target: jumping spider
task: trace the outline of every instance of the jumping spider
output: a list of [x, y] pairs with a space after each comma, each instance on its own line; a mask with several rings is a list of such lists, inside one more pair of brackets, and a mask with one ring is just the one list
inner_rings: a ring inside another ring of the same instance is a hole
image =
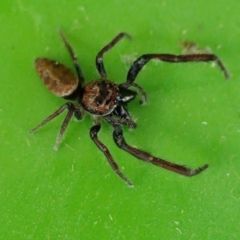
[[223, 72], [226, 78], [230, 77], [224, 66], [217, 56], [213, 54], [195, 54], [183, 55], [161, 54], [145, 54], [134, 61], [128, 72], [126, 81], [120, 84], [108, 80], [103, 61], [103, 55], [120, 41], [124, 37], [131, 39], [130, 35], [126, 33], [120, 33], [104, 47], [100, 51], [96, 57], [96, 67], [101, 77], [86, 84], [84, 82], [84, 77], [76, 56], [72, 48], [66, 39], [62, 32], [59, 33], [70, 55], [76, 69], [77, 75], [70, 69], [57, 61], [46, 58], [36, 58], [35, 63], [36, 69], [40, 77], [48, 89], [57, 96], [62, 97], [68, 100], [74, 100], [76, 103], [68, 102], [63, 105], [29, 132], [33, 133], [67, 109], [68, 111], [60, 129], [54, 149], [58, 149], [70, 120], [74, 116], [79, 120], [83, 118], [84, 111], [92, 115], [94, 124], [90, 130], [90, 136], [98, 148], [103, 152], [112, 168], [118, 176], [124, 180], [129, 186], [133, 186], [132, 182], [121, 172], [117, 164], [108, 149], [98, 138], [98, 133], [101, 128], [100, 118], [102, 118], [113, 127], [113, 138], [118, 147], [124, 150], [139, 159], [169, 170], [185, 176], [193, 176], [198, 174], [208, 168], [208, 165], [206, 164], [196, 169], [191, 169], [156, 157], [146, 152], [128, 145], [123, 136], [122, 125], [126, 125], [130, 128], [136, 128], [136, 124], [132, 119], [127, 109], [128, 103], [135, 99], [137, 92], [129, 89], [131, 87], [137, 89], [141, 96], [141, 103], [145, 103], [147, 99], [145, 91], [137, 84], [134, 81], [139, 72], [147, 62], [153, 59], [171, 63], [190, 62], [202, 62], [215, 61]]

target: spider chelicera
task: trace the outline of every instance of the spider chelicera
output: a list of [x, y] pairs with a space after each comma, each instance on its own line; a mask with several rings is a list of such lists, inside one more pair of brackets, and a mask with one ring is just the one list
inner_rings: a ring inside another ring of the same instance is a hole
[[146, 103], [147, 97], [146, 93], [138, 84], [134, 83], [135, 78], [146, 63], [153, 59], [171, 63], [190, 62], [204, 62], [215, 61], [223, 72], [226, 78], [229, 78], [228, 72], [218, 57], [213, 54], [195, 54], [183, 55], [161, 54], [145, 54], [134, 61], [128, 72], [126, 81], [120, 84], [117, 84], [108, 79], [103, 62], [103, 55], [124, 37], [131, 39], [130, 35], [126, 33], [119, 33], [116, 37], [100, 50], [96, 57], [96, 67], [101, 77], [86, 84], [84, 82], [84, 77], [75, 53], [61, 31], [60, 35], [70, 55], [76, 69], [77, 75], [70, 69], [57, 61], [46, 58], [36, 58], [35, 63], [36, 69], [40, 77], [48, 89], [57, 96], [62, 97], [68, 100], [74, 100], [75, 103], [69, 102], [65, 103], [56, 111], [29, 132], [33, 133], [67, 109], [68, 112], [63, 122], [54, 147], [57, 151], [69, 122], [73, 116], [81, 121], [84, 112], [91, 114], [94, 124], [90, 130], [90, 136], [96, 145], [104, 154], [115, 173], [126, 182], [129, 186], [133, 186], [132, 182], [122, 173], [108, 149], [98, 138], [98, 133], [101, 128], [101, 124], [100, 119], [102, 118], [113, 127], [113, 138], [118, 147], [129, 153], [139, 159], [169, 170], [185, 176], [193, 176], [198, 174], [208, 168], [207, 164], [196, 169], [192, 169], [159, 158], [129, 145], [126, 141], [123, 135], [122, 124], [130, 128], [136, 128], [136, 124], [131, 117], [127, 109], [128, 104], [135, 99], [137, 92], [128, 88], [136, 88], [141, 95], [141, 103]]

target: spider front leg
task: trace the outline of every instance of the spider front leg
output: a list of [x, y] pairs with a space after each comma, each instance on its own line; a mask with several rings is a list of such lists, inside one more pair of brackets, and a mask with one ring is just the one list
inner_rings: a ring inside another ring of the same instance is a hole
[[131, 39], [131, 36], [129, 34], [125, 33], [121, 32], [123, 33], [120, 33], [110, 42], [104, 47], [100, 50], [96, 57], [96, 66], [98, 71], [102, 78], [102, 79], [106, 79], [107, 77], [107, 75], [104, 67], [103, 60], [103, 55], [119, 42], [122, 38], [127, 37], [125, 38]]
[[189, 62], [206, 62], [215, 61], [220, 68], [223, 72], [226, 79], [230, 78], [229, 77], [229, 74], [223, 64], [217, 56], [213, 54], [196, 54], [182, 55], [162, 54], [145, 54], [140, 57], [134, 62], [129, 71], [127, 77], [127, 81], [130, 85], [131, 84], [133, 83], [137, 75], [144, 65], [151, 60], [154, 59], [166, 62], [176, 63]]
[[66, 109], [68, 109], [68, 112], [62, 124], [55, 144], [54, 149], [57, 150], [59, 146], [62, 141], [63, 136], [69, 123], [69, 122], [73, 116], [73, 115], [79, 120], [83, 119], [82, 118], [82, 115], [80, 109], [78, 108], [73, 104], [69, 102], [68, 102], [63, 105], [56, 111], [45, 119], [38, 125], [36, 127], [29, 131], [30, 134], [32, 134], [41, 128], [46, 124], [55, 118], [59, 115]]
[[165, 160], [156, 157], [146, 152], [130, 146], [131, 145], [128, 145], [124, 138], [122, 129], [120, 125], [113, 125], [114, 129], [113, 136], [115, 142], [119, 148], [129, 153], [135, 157], [139, 159], [150, 163], [155, 165], [169, 170], [188, 177], [194, 176], [200, 173], [209, 167], [208, 166], [207, 164], [199, 168], [195, 169], [191, 169], [184, 166], [169, 162]]
[[112, 168], [117, 175], [121, 178], [131, 187], [133, 187], [133, 185], [131, 181], [121, 172], [117, 164], [113, 158], [107, 147], [99, 140], [97, 135], [101, 128], [100, 122], [97, 120], [96, 122], [95, 120], [95, 124], [90, 130], [90, 136], [91, 138], [99, 149], [103, 152]]
[[161, 54], [144, 54], [136, 60], [135, 60], [127, 74], [127, 79], [125, 83], [124, 83], [120, 85], [127, 88], [131, 86], [132, 86], [137, 88], [142, 95], [142, 102], [146, 101], [146, 94], [139, 85], [135, 84], [134, 81], [140, 71], [146, 63], [153, 59], [159, 60], [161, 61], [174, 63], [191, 62], [206, 62], [215, 61], [220, 68], [223, 72], [226, 79], [230, 78], [229, 77], [229, 74], [221, 61], [216, 55], [212, 54], [195, 54], [183, 55]]

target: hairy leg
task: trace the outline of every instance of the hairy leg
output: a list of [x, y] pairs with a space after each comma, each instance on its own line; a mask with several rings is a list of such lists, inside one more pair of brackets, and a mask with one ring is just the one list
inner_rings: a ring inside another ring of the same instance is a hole
[[62, 140], [63, 136], [70, 121], [75, 112], [78, 113], [74, 116], [78, 117], [78, 121], [79, 120], [82, 118], [80, 112], [80, 110], [73, 104], [69, 102], [63, 105], [56, 111], [50, 115], [45, 119], [38, 125], [34, 128], [29, 131], [30, 134], [32, 134], [41, 128], [46, 124], [55, 118], [59, 115], [66, 109], [68, 110], [68, 112], [60, 129], [59, 133], [57, 137], [56, 143], [54, 147], [55, 150], [57, 150]]
[[191, 169], [184, 166], [169, 162], [165, 160], [156, 157], [142, 150], [140, 150], [129, 145], [127, 143], [124, 138], [121, 126], [119, 125], [115, 125], [114, 128], [113, 136], [114, 140], [118, 147], [129, 153], [139, 159], [150, 163], [160, 167], [164, 168], [182, 175], [191, 177], [196, 175], [208, 168], [208, 165], [206, 164], [203, 166], [196, 169]]
[[131, 39], [131, 36], [126, 33], [122, 33], [124, 32], [120, 33], [112, 40], [105, 46], [100, 50], [96, 57], [96, 66], [99, 73], [104, 80], [105, 78], [106, 80], [107, 76], [103, 62], [103, 55], [119, 42], [122, 38], [127, 37], [125, 38]]
[[117, 164], [113, 158], [107, 147], [99, 140], [97, 135], [101, 128], [101, 127], [100, 123], [95, 124], [90, 130], [90, 136], [91, 138], [99, 149], [103, 152], [109, 163], [112, 168], [117, 175], [125, 181], [128, 185], [132, 187], [133, 185], [131, 181], [121, 172]]

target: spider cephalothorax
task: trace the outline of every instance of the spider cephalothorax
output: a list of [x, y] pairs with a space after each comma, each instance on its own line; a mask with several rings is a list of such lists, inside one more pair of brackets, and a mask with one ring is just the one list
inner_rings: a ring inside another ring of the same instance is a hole
[[119, 95], [119, 90], [117, 84], [114, 83], [108, 80], [97, 80], [89, 83], [83, 88], [83, 93], [82, 97], [80, 101], [83, 108], [87, 111], [92, 114], [103, 116], [109, 114], [115, 109], [117, 104], [117, 100], [120, 96]]
[[108, 161], [113, 169], [129, 186], [133, 186], [132, 182], [121, 172], [117, 164], [108, 149], [98, 138], [98, 133], [101, 128], [101, 124], [100, 119], [102, 118], [113, 126], [113, 138], [118, 147], [126, 151], [139, 159], [167, 169], [186, 176], [193, 176], [198, 174], [206, 169], [209, 166], [206, 164], [196, 169], [190, 169], [184, 166], [172, 163], [154, 156], [146, 152], [128, 145], [123, 136], [122, 125], [126, 125], [130, 128], [136, 128], [136, 124], [132, 119], [127, 109], [127, 105], [136, 97], [137, 93], [129, 87], [136, 88], [141, 95], [141, 103], [145, 103], [147, 98], [145, 91], [137, 84], [134, 81], [138, 73], [147, 62], [153, 59], [162, 61], [175, 63], [184, 62], [202, 62], [215, 61], [219, 66], [227, 79], [229, 76], [224, 66], [217, 56], [213, 54], [193, 54], [183, 55], [161, 54], [145, 54], [134, 61], [128, 72], [126, 82], [119, 84], [107, 79], [107, 75], [103, 63], [103, 54], [111, 48], [124, 37], [131, 38], [127, 33], [120, 33], [97, 54], [96, 59], [96, 66], [101, 78], [84, 84], [84, 78], [80, 66], [71, 46], [67, 41], [62, 33], [60, 32], [62, 39], [72, 58], [77, 74], [77, 75], [69, 68], [59, 62], [46, 58], [37, 58], [35, 61], [36, 70], [47, 88], [57, 96], [70, 100], [74, 100], [76, 103], [68, 102], [63, 105], [56, 111], [45, 119], [36, 127], [29, 132], [32, 133], [37, 130], [67, 109], [68, 111], [57, 138], [56, 143], [54, 148], [57, 149], [62, 140], [63, 135], [73, 115], [78, 119], [82, 119], [84, 111], [92, 115], [94, 123], [90, 130], [90, 136], [99, 149], [104, 153]]

